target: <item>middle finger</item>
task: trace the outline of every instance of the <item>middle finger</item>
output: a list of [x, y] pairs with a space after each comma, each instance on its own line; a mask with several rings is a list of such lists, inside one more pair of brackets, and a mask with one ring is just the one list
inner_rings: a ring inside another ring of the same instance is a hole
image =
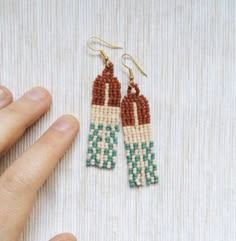
[[51, 102], [51, 97], [49, 93], [46, 89], [39, 87], [32, 89], [24, 94], [21, 98], [12, 103], [5, 108], [0, 111], [0, 131], [1, 135], [0, 138], [0, 156], [4, 152], [23, 134], [27, 127], [31, 125], [41, 116], [49, 109]]

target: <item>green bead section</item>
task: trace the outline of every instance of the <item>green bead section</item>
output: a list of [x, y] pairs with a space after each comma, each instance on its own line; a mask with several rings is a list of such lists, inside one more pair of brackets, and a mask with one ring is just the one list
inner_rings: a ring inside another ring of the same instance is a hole
[[144, 162], [145, 170], [144, 169], [145, 174], [146, 184], [148, 186], [152, 184], [158, 183], [158, 176], [156, 175], [157, 169], [157, 165], [153, 162], [155, 162], [155, 154], [153, 150], [154, 144], [153, 140], [149, 142], [137, 143], [129, 144], [131, 143], [125, 143], [125, 147], [127, 155], [127, 163], [129, 167], [128, 170], [130, 187], [133, 187], [140, 186], [140, 176], [142, 172], [141, 167], [141, 162]]
[[146, 185], [150, 186], [149, 185], [158, 183], [159, 180], [157, 175], [155, 174], [157, 170], [157, 165], [153, 162], [155, 162], [155, 153], [152, 151], [154, 146], [154, 142], [152, 141], [148, 143], [142, 143], [142, 147], [144, 147], [143, 149], [146, 160], [145, 160], [147, 164], [145, 171], [146, 177]]
[[117, 149], [118, 140], [117, 136], [119, 131], [119, 125], [112, 126], [112, 125], [100, 123], [99, 124], [95, 123], [91, 123], [90, 126], [89, 138], [88, 157], [86, 161], [86, 165], [89, 166], [93, 166], [106, 169], [114, 169], [116, 164], [115, 161], [117, 157], [117, 152], [116, 147]]

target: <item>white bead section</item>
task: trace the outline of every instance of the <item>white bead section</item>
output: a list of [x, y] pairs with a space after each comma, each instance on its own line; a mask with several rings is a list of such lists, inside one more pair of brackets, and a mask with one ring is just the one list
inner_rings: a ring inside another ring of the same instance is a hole
[[130, 126], [123, 127], [124, 137], [125, 143], [130, 144], [135, 143], [139, 143], [148, 142], [152, 140], [152, 133], [150, 124], [144, 124], [146, 125]]
[[118, 107], [104, 106], [96, 105], [92, 105], [91, 116], [91, 122], [94, 123], [102, 123], [106, 125], [109, 124], [119, 124], [120, 122], [120, 108]]

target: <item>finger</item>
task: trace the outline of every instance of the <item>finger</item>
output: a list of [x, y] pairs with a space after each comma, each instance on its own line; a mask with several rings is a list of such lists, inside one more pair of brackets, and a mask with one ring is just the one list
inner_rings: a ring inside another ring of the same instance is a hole
[[7, 106], [5, 109], [0, 110], [0, 155], [4, 152], [23, 134], [27, 127], [28, 127], [32, 124], [49, 109], [51, 102], [51, 97], [48, 91], [43, 88], [37, 87], [25, 93], [21, 98]]
[[[16, 239], [19, 235], [34, 202], [36, 192], [54, 168], [61, 157], [72, 143], [79, 129], [78, 121], [73, 117], [68, 115], [59, 118], [39, 140], [7, 169], [0, 179], [0, 228], [0, 232], [3, 225], [4, 233], [9, 234]], [[17, 233], [13, 236], [15, 232]]]
[[75, 241], [77, 240], [75, 236], [73, 234], [67, 233], [62, 233], [64, 234], [60, 234], [49, 240], [50, 241]]
[[12, 94], [6, 87], [0, 85], [0, 109], [4, 108], [5, 107], [11, 103], [13, 99]]
[[58, 119], [40, 139], [28, 150], [18, 159], [14, 162], [10, 168], [3, 174], [3, 178], [7, 178], [11, 183], [15, 190], [23, 194], [23, 195], [30, 192], [36, 192], [40, 187], [48, 176], [52, 171], [61, 157], [69, 147], [72, 143], [79, 130], [79, 124], [77, 120], [73, 116], [69, 115], [65, 115]]

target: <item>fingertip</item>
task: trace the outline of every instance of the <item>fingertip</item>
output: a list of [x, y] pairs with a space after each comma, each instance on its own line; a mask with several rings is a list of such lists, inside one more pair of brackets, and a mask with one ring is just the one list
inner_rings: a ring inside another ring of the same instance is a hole
[[48, 89], [45, 88], [40, 86], [38, 86], [33, 89], [38, 89], [40, 91], [44, 93], [44, 95], [47, 99], [50, 104], [52, 103], [52, 96]]
[[78, 119], [73, 115], [69, 114], [64, 115], [61, 117], [66, 118], [67, 118], [71, 120], [74, 124], [74, 125], [76, 132], [79, 132], [80, 130], [80, 123]]
[[52, 127], [58, 131], [63, 132], [67, 131], [72, 129], [74, 132], [78, 133], [80, 127], [78, 119], [76, 118], [72, 115], [67, 114], [62, 116], [58, 119], [56, 120], [52, 126]]
[[72, 234], [70, 233], [64, 233], [60, 234], [49, 240], [50, 241], [77, 241], [76, 237]]
[[25, 93], [24, 93], [23, 97], [24, 97], [30, 100], [40, 102], [46, 103], [45, 102], [49, 105], [50, 105], [52, 101], [52, 97], [50, 93], [46, 88], [42, 87], [35, 87], [31, 89]]

